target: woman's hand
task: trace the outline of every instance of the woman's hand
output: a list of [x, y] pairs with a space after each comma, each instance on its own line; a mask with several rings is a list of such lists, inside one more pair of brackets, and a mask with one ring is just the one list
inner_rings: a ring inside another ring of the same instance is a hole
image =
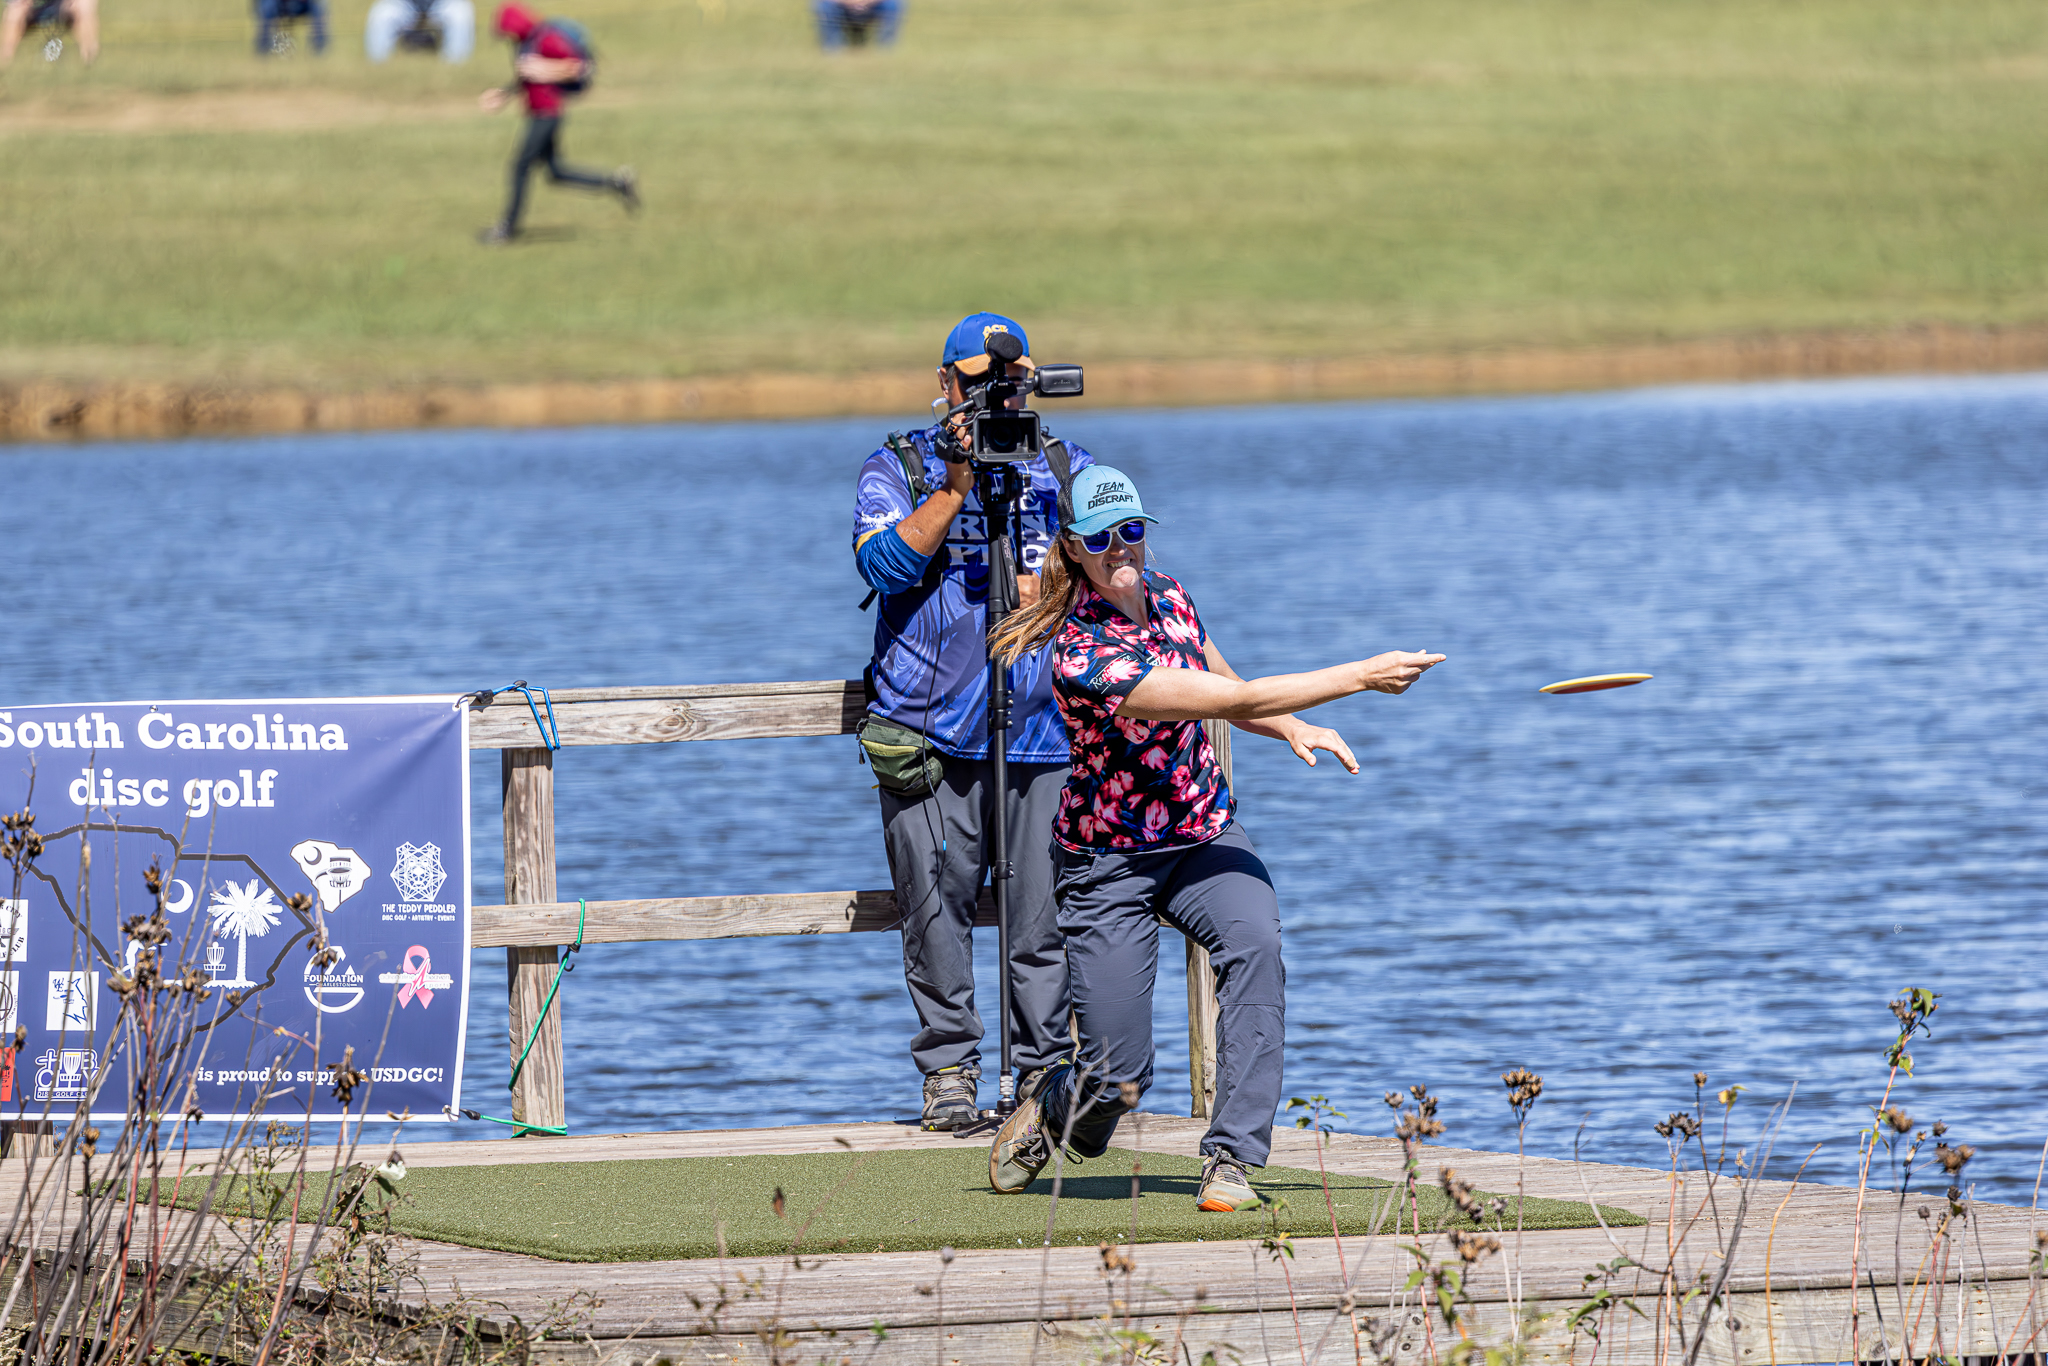
[[1445, 655], [1420, 652], [1390, 651], [1363, 661], [1363, 688], [1392, 695], [1403, 693], [1428, 669], [1445, 659]]
[[1297, 722], [1293, 730], [1284, 737], [1298, 757], [1311, 767], [1317, 765], [1313, 751], [1320, 749], [1333, 754], [1352, 775], [1359, 773], [1359, 765], [1339, 733], [1332, 729]]
[[500, 87], [493, 87], [480, 94], [478, 104], [484, 112], [495, 112], [505, 106], [512, 97], [510, 91]]

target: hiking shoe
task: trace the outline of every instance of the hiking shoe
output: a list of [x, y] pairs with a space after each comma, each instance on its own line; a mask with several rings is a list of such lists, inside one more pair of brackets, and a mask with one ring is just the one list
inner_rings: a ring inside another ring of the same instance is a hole
[[930, 1074], [924, 1082], [921, 1127], [927, 1131], [950, 1131], [967, 1126], [980, 1118], [976, 1098], [980, 1071], [961, 1065]]
[[1235, 1212], [1258, 1205], [1261, 1199], [1250, 1185], [1245, 1166], [1226, 1153], [1220, 1151], [1210, 1155], [1205, 1162], [1197, 1198], [1198, 1210], [1210, 1212]]
[[1046, 1065], [1026, 1070], [1016, 1084], [1016, 1100], [1021, 1104], [1037, 1095], [1053, 1072], [1053, 1065]]
[[621, 167], [611, 178], [611, 188], [620, 198], [628, 213], [636, 213], [642, 205], [637, 190], [637, 175], [631, 167]]
[[516, 231], [508, 229], [500, 222], [480, 231], [477, 236], [479, 243], [486, 245], [501, 245], [513, 241], [517, 235]]
[[991, 1147], [989, 1161], [990, 1185], [997, 1194], [1022, 1193], [1052, 1159], [1052, 1146], [1045, 1132], [1045, 1117], [1038, 1093], [1022, 1101], [999, 1130]]

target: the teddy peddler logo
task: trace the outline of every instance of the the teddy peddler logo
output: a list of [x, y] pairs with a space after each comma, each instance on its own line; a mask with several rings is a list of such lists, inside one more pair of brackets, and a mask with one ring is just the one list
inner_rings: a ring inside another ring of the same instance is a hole
[[418, 846], [408, 843], [401, 844], [396, 851], [396, 866], [391, 875], [403, 901], [410, 903], [431, 903], [448, 876], [441, 859], [441, 852], [436, 844], [429, 842]]

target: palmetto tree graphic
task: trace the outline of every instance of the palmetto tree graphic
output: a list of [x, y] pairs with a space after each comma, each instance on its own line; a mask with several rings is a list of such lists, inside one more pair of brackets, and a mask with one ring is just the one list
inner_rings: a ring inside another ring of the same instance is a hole
[[245, 885], [239, 885], [231, 880], [215, 888], [210, 912], [215, 919], [216, 933], [235, 935], [238, 939], [237, 974], [233, 980], [219, 983], [221, 987], [242, 988], [255, 986], [246, 973], [247, 939], [252, 936], [263, 937], [280, 922], [282, 908], [275, 900], [272, 891], [257, 879], [252, 879]]

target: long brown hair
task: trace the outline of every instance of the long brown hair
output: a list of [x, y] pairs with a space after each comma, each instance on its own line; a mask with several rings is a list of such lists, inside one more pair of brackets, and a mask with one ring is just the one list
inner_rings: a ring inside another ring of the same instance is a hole
[[989, 651], [1006, 665], [1014, 664], [1022, 655], [1051, 642], [1070, 613], [1086, 579], [1084, 570], [1068, 553], [1063, 532], [1055, 538], [1040, 567], [1038, 602], [1010, 615], [989, 636]]

